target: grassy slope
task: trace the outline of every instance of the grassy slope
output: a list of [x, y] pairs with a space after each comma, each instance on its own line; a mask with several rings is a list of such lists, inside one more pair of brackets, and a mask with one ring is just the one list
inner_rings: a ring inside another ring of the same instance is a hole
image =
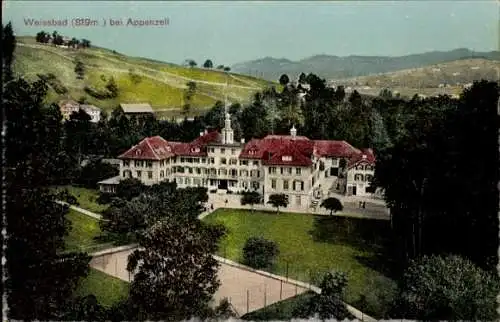
[[78, 296], [84, 296], [92, 294], [95, 295], [99, 303], [104, 306], [109, 307], [127, 297], [129, 287], [128, 283], [119, 279], [94, 269], [90, 269], [89, 275], [81, 281], [76, 291]]
[[[84, 95], [91, 104], [110, 110], [121, 102], [149, 102], [156, 110], [169, 110], [179, 108], [183, 103], [184, 89], [187, 81], [197, 81], [198, 89], [192, 100], [192, 106], [196, 109], [205, 109], [213, 105], [215, 101], [224, 99], [224, 86], [226, 82], [226, 74], [219, 71], [184, 67], [143, 58], [129, 57], [101, 48], [95, 48], [75, 50], [57, 48], [50, 45], [37, 44], [32, 37], [19, 37], [15, 53], [14, 71], [30, 79], [36, 79], [36, 73], [53, 73], [69, 90], [68, 94], [60, 95], [51, 90], [48, 98], [50, 102], [66, 98], [78, 99]], [[269, 82], [251, 77], [234, 74], [230, 74], [227, 78], [228, 88], [227, 93], [229, 101], [243, 101], [249, 98], [253, 93], [270, 85]], [[118, 83], [119, 95], [116, 99], [98, 100], [85, 94], [83, 88], [87, 85], [101, 90], [107, 81], [112, 75]], [[74, 71], [74, 58], [78, 58], [86, 65], [85, 80], [77, 80]], [[138, 75], [136, 82], [132, 80], [131, 73]], [[211, 84], [201, 83], [210, 82]]]
[[103, 249], [113, 247], [113, 243], [101, 243], [95, 238], [101, 236], [101, 232], [98, 220], [70, 209], [67, 217], [71, 223], [71, 229], [69, 233], [65, 238], [65, 251], [79, 251], [92, 253]]
[[370, 314], [379, 315], [387, 308], [381, 308], [373, 293], [376, 288], [383, 288], [389, 290], [394, 287], [394, 282], [377, 271], [362, 264], [358, 259], [371, 258], [373, 254], [369, 249], [362, 250], [346, 244], [314, 241], [310, 233], [313, 228], [314, 216], [309, 215], [286, 213], [279, 215], [258, 212], [252, 213], [244, 210], [222, 209], [205, 218], [205, 221], [213, 223], [221, 223], [229, 229], [229, 233], [222, 242], [218, 254], [229, 259], [241, 262], [242, 258], [242, 248], [248, 237], [259, 236], [278, 242], [280, 253], [273, 272], [285, 276], [288, 262], [288, 272], [290, 277], [303, 281], [317, 283], [317, 278], [323, 273], [329, 270], [339, 270], [348, 273], [349, 283], [346, 296], [347, 302], [354, 303], [359, 300], [361, 294], [366, 294], [371, 305]]
[[[497, 79], [497, 74], [496, 69], [500, 67], [500, 61], [480, 59], [463, 59], [424, 67], [397, 71], [395, 72], [337, 80], [335, 84], [344, 84], [347, 86], [352, 86], [357, 82], [361, 87], [358, 92], [368, 94], [378, 94], [381, 88], [390, 88], [398, 91], [403, 95], [411, 96], [416, 93], [420, 93], [425, 95], [448, 94], [457, 94], [462, 93], [462, 85], [484, 78], [491, 80]], [[439, 84], [450, 84], [449, 88], [439, 88]], [[370, 89], [363, 89], [363, 86], [373, 87]]]
[[108, 205], [102, 205], [97, 203], [96, 200], [99, 196], [99, 192], [97, 190], [78, 187], [70, 186], [59, 186], [55, 189], [60, 190], [67, 189], [72, 195], [76, 197], [79, 203], [79, 207], [90, 211], [96, 213], [100, 213], [107, 209]]

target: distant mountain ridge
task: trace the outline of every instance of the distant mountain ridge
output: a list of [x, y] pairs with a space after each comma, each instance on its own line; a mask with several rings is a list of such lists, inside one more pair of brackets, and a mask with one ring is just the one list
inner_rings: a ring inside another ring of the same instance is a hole
[[352, 55], [343, 57], [328, 55], [316, 55], [298, 61], [294, 61], [284, 58], [279, 58], [267, 57], [260, 59], [235, 64], [231, 68], [232, 71], [243, 74], [260, 77], [269, 80], [276, 81], [283, 74], [287, 74], [292, 79], [296, 78], [301, 73], [313, 73], [323, 78], [330, 80], [341, 79], [367, 75], [391, 72], [406, 69], [424, 67], [430, 65], [463, 59], [480, 58], [500, 61], [500, 51], [482, 52], [478, 52], [472, 51], [466, 48], [459, 48], [451, 51], [435, 51], [418, 54], [394, 57], [388, 56], [366, 56]]

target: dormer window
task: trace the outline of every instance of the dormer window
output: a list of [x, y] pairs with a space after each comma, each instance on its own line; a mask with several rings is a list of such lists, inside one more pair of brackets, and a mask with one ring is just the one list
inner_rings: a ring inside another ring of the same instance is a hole
[[249, 149], [249, 154], [252, 155], [253, 155], [257, 152], [256, 151], [255, 149], [251, 149], [250, 151]]
[[284, 161], [288, 162], [292, 161], [292, 157], [290, 156], [282, 156], [282, 161]]
[[191, 152], [200, 152], [200, 148], [198, 147], [193, 147], [191, 150]]
[[139, 149], [138, 148], [135, 152], [135, 155], [139, 156], [139, 154], [140, 156], [142, 151]]
[[168, 152], [171, 152], [171, 147], [169, 146], [167, 146], [166, 149]]

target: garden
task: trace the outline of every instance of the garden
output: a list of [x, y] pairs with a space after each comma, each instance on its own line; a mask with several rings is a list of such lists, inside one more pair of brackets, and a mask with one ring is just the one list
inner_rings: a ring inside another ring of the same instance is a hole
[[316, 216], [308, 214], [282, 213], [227, 209], [220, 209], [203, 219], [209, 223], [221, 223], [229, 230], [219, 247], [218, 255], [243, 263], [243, 249], [247, 240], [252, 237], [260, 237], [276, 242], [279, 251], [274, 265], [266, 270], [273, 273], [317, 285], [324, 273], [332, 270], [341, 271], [347, 274], [348, 282], [345, 298], [346, 302], [376, 318], [383, 317], [393, 299], [396, 286], [390, 275], [389, 263], [384, 258], [384, 234], [389, 231], [389, 223], [385, 221], [331, 216]]

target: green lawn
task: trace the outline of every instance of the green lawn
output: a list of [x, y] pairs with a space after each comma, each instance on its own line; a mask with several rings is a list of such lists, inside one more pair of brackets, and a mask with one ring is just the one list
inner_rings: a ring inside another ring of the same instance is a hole
[[109, 307], [121, 300], [127, 297], [129, 287], [129, 283], [94, 269], [91, 269], [88, 276], [81, 282], [76, 291], [78, 296], [84, 296], [92, 294], [95, 295], [100, 304], [104, 306]]
[[101, 232], [98, 220], [70, 209], [67, 217], [71, 223], [71, 229], [68, 236], [65, 239], [65, 251], [80, 251], [92, 253], [104, 249], [109, 248], [114, 246], [113, 243], [103, 243], [95, 239], [101, 235]]
[[316, 293], [310, 292], [305, 292], [298, 295], [281, 301], [268, 306], [259, 310], [246, 314], [241, 317], [242, 320], [255, 321], [267, 321], [272, 320], [289, 321], [295, 318], [294, 315], [294, 310], [298, 307], [307, 305], [308, 300]]
[[[258, 212], [252, 213], [248, 210], [220, 209], [205, 218], [208, 223], [221, 223], [228, 228], [228, 233], [220, 245], [219, 255], [235, 261], [242, 262], [242, 249], [245, 242], [249, 237], [260, 236], [278, 242], [280, 253], [275, 266], [272, 272], [281, 275], [286, 275], [287, 269], [289, 277], [306, 282], [318, 283], [321, 275], [328, 270], [339, 270], [348, 274], [349, 282], [346, 294], [346, 301], [354, 306], [358, 303], [361, 293], [367, 297], [368, 305], [364, 307], [365, 311], [377, 318], [382, 317], [387, 309], [388, 302], [393, 298], [394, 282], [374, 268], [379, 264], [374, 262], [379, 249], [366, 245], [362, 247], [346, 242], [340, 238], [324, 238], [325, 231], [318, 232], [325, 224], [315, 225], [315, 216], [304, 214], [281, 213], [277, 215], [273, 213]], [[380, 221], [350, 218], [356, 225], [349, 226], [349, 233], [355, 235], [354, 229], [377, 222], [376, 227]], [[333, 231], [331, 235], [342, 233], [337, 229]], [[335, 220], [339, 217], [329, 217]], [[347, 235], [347, 231], [342, 234]]]
[[70, 193], [76, 197], [79, 203], [79, 207], [90, 211], [96, 213], [100, 213], [107, 209], [108, 205], [104, 205], [98, 204], [96, 200], [99, 196], [99, 191], [97, 190], [78, 187], [70, 186], [59, 186], [55, 189], [61, 190], [66, 188]]

